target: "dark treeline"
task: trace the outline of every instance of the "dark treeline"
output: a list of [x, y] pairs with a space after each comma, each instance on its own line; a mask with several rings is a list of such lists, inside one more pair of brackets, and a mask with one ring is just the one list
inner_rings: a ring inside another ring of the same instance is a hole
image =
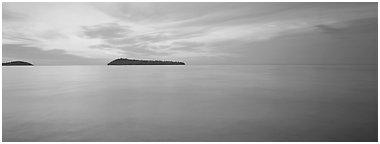
[[108, 65], [185, 65], [185, 63], [183, 62], [165, 61], [153, 60], [139, 60], [123, 58], [119, 58], [119, 59], [114, 60], [107, 64]]
[[8, 62], [2, 63], [2, 66], [33, 66], [33, 64], [27, 62], [19, 61], [10, 61], [12, 62]]

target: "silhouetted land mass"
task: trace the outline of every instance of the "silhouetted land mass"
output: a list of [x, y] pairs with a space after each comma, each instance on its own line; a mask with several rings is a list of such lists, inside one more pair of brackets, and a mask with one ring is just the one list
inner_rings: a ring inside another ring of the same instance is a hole
[[151, 60], [139, 60], [123, 58], [119, 58], [119, 59], [114, 60], [107, 64], [108, 65], [185, 65], [185, 63], [183, 62], [167, 61]]
[[33, 64], [27, 62], [19, 61], [11, 61], [13, 62], [8, 62], [2, 63], [2, 66], [33, 66]]

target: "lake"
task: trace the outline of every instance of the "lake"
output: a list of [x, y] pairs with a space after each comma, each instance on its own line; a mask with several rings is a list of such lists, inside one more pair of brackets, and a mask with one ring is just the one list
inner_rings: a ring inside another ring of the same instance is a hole
[[197, 65], [175, 66], [141, 66], [45, 66], [23, 67], [2, 67], [2, 86], [2, 129], [3, 141], [127, 141], [136, 142], [143, 141], [147, 142], [152, 141], [197, 141], [201, 142], [212, 141], [253, 141], [257, 142], [266, 141], [377, 141], [377, 111], [378, 107], [377, 84], [377, 65]]

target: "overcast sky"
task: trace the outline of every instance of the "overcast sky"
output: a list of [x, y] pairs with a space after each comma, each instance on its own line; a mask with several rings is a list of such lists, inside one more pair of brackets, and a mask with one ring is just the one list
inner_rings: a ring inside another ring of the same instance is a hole
[[183, 61], [189, 64], [377, 64], [377, 3], [3, 3], [3, 28], [2, 61], [23, 60], [39, 65], [105, 64], [116, 58], [123, 57], [127, 58], [169, 60]]

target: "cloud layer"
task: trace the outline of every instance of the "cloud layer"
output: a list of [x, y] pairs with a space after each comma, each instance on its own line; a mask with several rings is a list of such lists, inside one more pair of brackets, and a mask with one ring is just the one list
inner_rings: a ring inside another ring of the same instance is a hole
[[[120, 57], [185, 61], [190, 64], [372, 64], [376, 63], [377, 41], [377, 3], [3, 3], [3, 61], [21, 59], [28, 59], [42, 65], [75, 64], [74, 60], [78, 60], [82, 64], [104, 64], [113, 59]], [[59, 57], [59, 62], [55, 61], [55, 56]]]

